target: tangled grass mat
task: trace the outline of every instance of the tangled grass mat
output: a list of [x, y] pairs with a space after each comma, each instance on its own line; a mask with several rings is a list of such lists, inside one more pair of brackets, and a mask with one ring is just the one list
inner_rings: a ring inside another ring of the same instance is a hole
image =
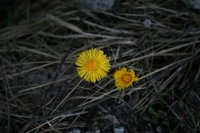
[[[116, 0], [114, 7], [110, 11], [98, 12], [85, 10], [80, 8], [80, 4], [76, 1], [62, 0], [20, 1], [13, 2], [3, 5], [1, 9], [6, 15], [2, 15], [0, 25], [0, 112], [0, 132], [6, 132], [33, 133], [40, 132], [69, 132], [77, 129], [82, 132], [116, 132], [120, 128], [122, 132], [156, 132], [160, 133], [171, 132], [197, 132], [200, 128], [200, 31], [200, 12], [189, 9], [179, 0], [134, 0]], [[94, 83], [88, 82], [81, 78], [77, 71], [76, 61], [81, 52], [93, 48], [103, 50], [110, 62], [110, 69], [106, 76], [101, 80]], [[118, 89], [115, 84], [115, 80], [112, 76], [116, 70], [123, 67], [134, 69], [135, 73], [139, 80], [125, 89]]]

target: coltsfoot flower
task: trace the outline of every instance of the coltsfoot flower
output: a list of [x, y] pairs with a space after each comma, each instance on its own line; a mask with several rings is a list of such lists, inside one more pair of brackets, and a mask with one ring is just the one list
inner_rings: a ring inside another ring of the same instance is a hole
[[108, 57], [105, 55], [103, 51], [96, 48], [94, 48], [81, 52], [76, 61], [77, 69], [79, 76], [89, 82], [95, 83], [96, 81], [100, 81], [102, 78], [106, 77], [110, 69], [110, 65]]
[[115, 85], [118, 89], [122, 90], [130, 86], [132, 86], [133, 83], [139, 80], [139, 78], [135, 75], [135, 71], [132, 69], [128, 70], [127, 68], [124, 67], [120, 68], [121, 69], [115, 71], [114, 76], [115, 81]]

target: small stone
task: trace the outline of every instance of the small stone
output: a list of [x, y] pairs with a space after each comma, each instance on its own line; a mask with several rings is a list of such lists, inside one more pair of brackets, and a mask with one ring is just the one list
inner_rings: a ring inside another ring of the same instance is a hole
[[162, 133], [162, 128], [158, 126], [156, 129], [157, 133]]
[[152, 25], [152, 21], [149, 19], [145, 19], [143, 23], [144, 27], [146, 28], [150, 28]]
[[105, 11], [111, 9], [113, 5], [115, 0], [80, 0], [81, 3], [85, 9], [87, 9], [97, 11]]
[[71, 133], [81, 133], [79, 129], [75, 129], [71, 131], [68, 132]]
[[196, 10], [200, 10], [200, 0], [182, 0], [184, 4], [188, 7]]
[[116, 127], [118, 128], [114, 128], [114, 133], [124, 133], [125, 132], [124, 127]]

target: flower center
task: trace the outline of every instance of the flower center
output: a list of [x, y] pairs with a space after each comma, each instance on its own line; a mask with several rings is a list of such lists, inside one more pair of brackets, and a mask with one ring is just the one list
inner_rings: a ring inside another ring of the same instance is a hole
[[90, 60], [87, 64], [87, 66], [88, 70], [93, 71], [95, 71], [97, 68], [97, 64], [94, 60]]
[[131, 82], [132, 78], [129, 74], [126, 74], [122, 76], [122, 80], [127, 83]]

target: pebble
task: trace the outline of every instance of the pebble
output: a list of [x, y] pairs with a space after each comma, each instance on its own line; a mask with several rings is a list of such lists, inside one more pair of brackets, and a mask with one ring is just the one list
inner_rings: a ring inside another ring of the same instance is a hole
[[80, 0], [84, 8], [87, 9], [97, 11], [105, 11], [111, 9], [113, 5], [115, 0]]

